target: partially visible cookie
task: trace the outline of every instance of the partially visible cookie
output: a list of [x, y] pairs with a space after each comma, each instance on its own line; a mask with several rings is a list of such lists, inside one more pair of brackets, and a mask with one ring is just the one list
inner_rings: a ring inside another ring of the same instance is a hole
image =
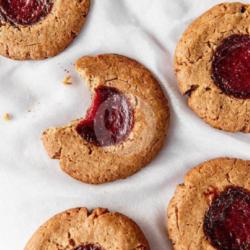
[[59, 159], [62, 170], [71, 176], [83, 182], [89, 183], [98, 184], [128, 177], [138, 171], [154, 159], [164, 144], [169, 122], [169, 110], [167, 100], [158, 82], [149, 70], [137, 62], [124, 56], [109, 54], [90, 57], [88, 56], [80, 58], [76, 63], [76, 68], [80, 75], [85, 78], [86, 82], [93, 94], [93, 102], [84, 119], [77, 120], [64, 127], [47, 129], [43, 134], [42, 139], [49, 156], [55, 159]]
[[65, 49], [79, 33], [85, 21], [90, 5], [90, 0], [62, 0], [11, 0], [0, 0], [0, 54], [10, 58], [20, 60], [31, 59], [35, 60], [48, 58], [56, 55]]
[[149, 245], [143, 233], [136, 223], [124, 215], [114, 212], [110, 212], [106, 209], [98, 208], [90, 212], [85, 208], [76, 208], [74, 209], [68, 210], [56, 215], [49, 220], [38, 229], [26, 245], [25, 250], [103, 250], [150, 250]]
[[167, 223], [169, 236], [173, 244], [174, 250], [184, 250], [188, 249], [193, 250], [246, 250], [250, 249], [250, 161], [246, 161], [238, 159], [224, 158], [219, 158], [205, 162], [189, 171], [185, 177], [184, 183], [178, 186], [174, 196], [171, 201], [168, 207], [167, 217], [168, 217]]
[[233, 132], [240, 131], [250, 133], [250, 29], [250, 5], [241, 3], [222, 3], [214, 7], [195, 20], [184, 33], [176, 48], [175, 57], [175, 69], [181, 93], [187, 96], [188, 100], [188, 104], [197, 115], [213, 127], [227, 131]]

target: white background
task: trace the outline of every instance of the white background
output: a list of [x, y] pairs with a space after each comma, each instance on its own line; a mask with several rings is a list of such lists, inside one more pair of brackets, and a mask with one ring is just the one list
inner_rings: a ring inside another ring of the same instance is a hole
[[[172, 68], [173, 54], [177, 41], [184, 30], [193, 19], [219, 1], [189, 0], [93, 0], [85, 28], [71, 46], [58, 56], [48, 60], [37, 62], [18, 62], [0, 57], [0, 116], [5, 112], [13, 113], [13, 120], [9, 122], [0, 121], [0, 249], [17, 250], [23, 249], [26, 242], [39, 225], [56, 213], [68, 208], [80, 206], [95, 207], [106, 207], [126, 214], [138, 222], [145, 233], [153, 250], [172, 249], [166, 236], [165, 221], [165, 210], [177, 184], [181, 182], [186, 171], [202, 161], [219, 156], [232, 156], [246, 159], [250, 157], [249, 135], [225, 133], [209, 127], [187, 108], [185, 97], [180, 96]], [[78, 57], [88, 54], [112, 52], [126, 55], [136, 59], [147, 66], [157, 76], [165, 90], [171, 104], [171, 125], [166, 146], [155, 160], [147, 167], [135, 175], [125, 180], [99, 186], [86, 185], [76, 181], [65, 174], [58, 168], [58, 161], [49, 160], [40, 141], [41, 132], [48, 127], [67, 124], [71, 120], [83, 116], [90, 103], [90, 95], [88, 90], [74, 71], [73, 64]], [[62, 81], [65, 75], [65, 69], [70, 70], [74, 78], [74, 83], [71, 87], [63, 85]]]

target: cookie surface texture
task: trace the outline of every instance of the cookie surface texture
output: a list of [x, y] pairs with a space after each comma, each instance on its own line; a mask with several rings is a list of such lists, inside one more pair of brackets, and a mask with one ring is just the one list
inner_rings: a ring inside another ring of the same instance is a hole
[[177, 46], [175, 54], [175, 69], [180, 91], [182, 94], [187, 96], [189, 106], [199, 117], [212, 126], [225, 131], [234, 132], [240, 131], [250, 133], [250, 5], [239, 3], [222, 3], [209, 10], [193, 22], [188, 28], [183, 35]]
[[199, 250], [228, 250], [232, 249], [236, 250], [249, 249], [250, 245], [250, 240], [249, 236], [250, 230], [250, 161], [230, 158], [219, 158], [205, 162], [189, 171], [186, 175], [184, 183], [178, 186], [174, 195], [168, 207], [167, 216], [167, 221], [168, 233], [175, 250], [182, 250], [186, 249]]
[[93, 102], [87, 113], [86, 118], [74, 121], [65, 127], [48, 129], [43, 134], [42, 139], [49, 156], [55, 159], [59, 159], [62, 170], [74, 178], [83, 182], [97, 184], [113, 181], [119, 179], [125, 178], [135, 173], [152, 161], [158, 153], [164, 144], [169, 122], [169, 110], [167, 100], [159, 84], [150, 71], [136, 61], [123, 56], [111, 54], [106, 54], [92, 57], [83, 57], [76, 62], [76, 68], [80, 75], [84, 78], [93, 94]]
[[78, 0], [13, 0], [2, 0], [0, 4], [0, 54], [6, 57], [18, 60], [37, 60], [55, 56], [67, 47], [79, 33], [85, 22], [90, 6], [90, 0], [76, 1]]
[[106, 209], [98, 208], [90, 212], [85, 208], [74, 208], [56, 215], [50, 219], [37, 230], [28, 242], [24, 249], [27, 250], [101, 250], [114, 250], [118, 249], [123, 250], [148, 250], [150, 249], [147, 241], [143, 233], [136, 223], [127, 217], [119, 213], [114, 212], [110, 212]]

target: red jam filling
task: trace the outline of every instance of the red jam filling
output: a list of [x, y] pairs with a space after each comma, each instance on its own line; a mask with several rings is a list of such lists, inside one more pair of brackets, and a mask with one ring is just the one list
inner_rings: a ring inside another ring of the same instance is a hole
[[76, 130], [85, 140], [98, 146], [108, 146], [120, 143], [126, 139], [132, 129], [134, 120], [133, 111], [130, 104], [128, 99], [119, 91], [116, 89], [111, 87], [101, 86], [96, 89], [92, 104], [90, 108], [87, 113], [86, 118], [77, 125]]
[[231, 186], [214, 198], [208, 211], [206, 212], [204, 220], [204, 232], [211, 243], [216, 249], [221, 250], [250, 250], [250, 192], [240, 187]]
[[47, 16], [51, 11], [53, 4], [53, 0], [0, 0], [0, 17], [5, 20], [15, 24], [26, 25], [31, 25], [38, 22], [43, 18]]
[[225, 39], [222, 43], [216, 50], [213, 60], [212, 65], [212, 77], [216, 85], [226, 94], [231, 95], [237, 98], [250, 98], [250, 35], [232, 35]]
[[103, 248], [95, 244], [84, 244], [86, 245], [81, 245], [75, 248], [74, 250], [103, 250]]

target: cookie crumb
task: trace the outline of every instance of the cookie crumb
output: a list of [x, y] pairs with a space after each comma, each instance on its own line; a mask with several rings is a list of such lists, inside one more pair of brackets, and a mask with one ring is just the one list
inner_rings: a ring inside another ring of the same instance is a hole
[[9, 113], [4, 113], [3, 116], [3, 120], [5, 121], [9, 121], [13, 118], [12, 117]]
[[72, 82], [72, 77], [69, 75], [65, 76], [65, 77], [63, 81], [64, 84], [67, 85], [71, 85], [73, 81]]

